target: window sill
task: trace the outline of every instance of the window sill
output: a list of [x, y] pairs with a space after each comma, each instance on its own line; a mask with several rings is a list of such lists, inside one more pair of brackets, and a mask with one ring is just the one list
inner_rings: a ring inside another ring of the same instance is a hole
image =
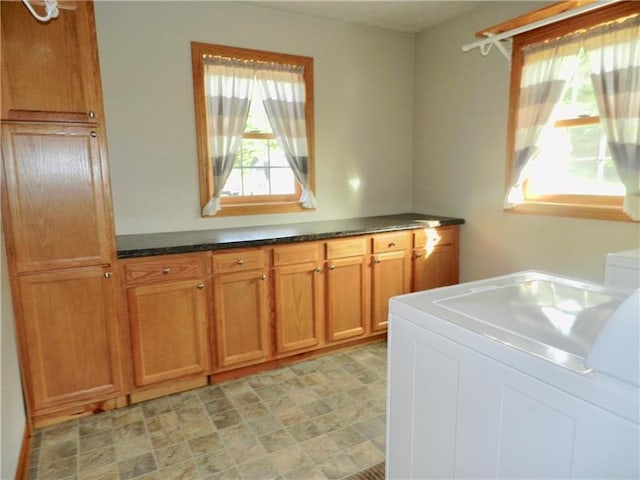
[[548, 202], [527, 202], [511, 208], [505, 208], [504, 212], [508, 213], [525, 214], [542, 215], [581, 218], [616, 221], [634, 222], [627, 214], [622, 211], [622, 207], [617, 205], [613, 206], [595, 205], [565, 204]]
[[225, 205], [223, 202], [221, 210], [214, 215], [202, 215], [202, 217], [207, 217], [212, 218], [230, 216], [253, 215], [291, 213], [297, 213], [312, 212], [316, 209], [307, 209], [302, 207], [300, 203], [297, 201], [295, 202], [266, 203], [258, 204], [231, 204]]

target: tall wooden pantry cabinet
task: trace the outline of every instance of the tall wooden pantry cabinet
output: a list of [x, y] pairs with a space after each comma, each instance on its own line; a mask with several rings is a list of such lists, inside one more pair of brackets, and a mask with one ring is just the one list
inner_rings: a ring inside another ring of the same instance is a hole
[[43, 24], [35, 19], [21, 2], [1, 1], [2, 109], [2, 223], [6, 244], [27, 412], [30, 427], [48, 424], [54, 419], [67, 418], [114, 407], [124, 402], [125, 393], [122, 368], [122, 334], [117, 315], [117, 283], [112, 267], [116, 255], [106, 148], [106, 142], [93, 4], [85, 1], [61, 1], [59, 17]]

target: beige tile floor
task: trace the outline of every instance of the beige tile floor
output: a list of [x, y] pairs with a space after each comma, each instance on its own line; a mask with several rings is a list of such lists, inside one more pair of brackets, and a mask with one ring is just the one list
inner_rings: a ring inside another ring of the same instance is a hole
[[86, 480], [165, 479], [336, 479], [347, 477], [384, 460], [385, 436], [386, 343], [378, 342], [269, 371], [41, 429], [36, 432], [28, 478], [41, 480], [72, 479]]

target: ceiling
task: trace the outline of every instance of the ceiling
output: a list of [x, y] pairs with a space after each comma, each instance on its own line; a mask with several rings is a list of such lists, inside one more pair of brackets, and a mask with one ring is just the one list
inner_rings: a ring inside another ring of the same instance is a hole
[[482, 0], [467, 1], [447, 0], [438, 1], [432, 0], [397, 1], [393, 0], [383, 1], [337, 1], [291, 0], [289, 1], [245, 1], [257, 6], [292, 12], [307, 15], [353, 23], [402, 32], [415, 33], [459, 15], [481, 4]]

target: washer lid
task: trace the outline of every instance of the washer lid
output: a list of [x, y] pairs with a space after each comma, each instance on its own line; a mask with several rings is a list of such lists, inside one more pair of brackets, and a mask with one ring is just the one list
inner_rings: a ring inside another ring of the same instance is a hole
[[436, 301], [438, 305], [481, 322], [490, 324], [513, 334], [522, 336], [585, 358], [598, 334], [613, 311], [617, 308], [621, 301], [619, 297], [570, 285], [558, 279], [536, 279], [480, 291], [473, 291], [464, 295]]
[[[589, 371], [585, 361], [599, 333], [611, 315], [624, 300], [626, 294], [599, 286], [541, 272], [528, 271], [466, 284], [408, 295], [404, 302], [433, 314], [438, 317], [513, 347], [579, 372]], [[615, 345], [609, 350], [615, 353]]]

